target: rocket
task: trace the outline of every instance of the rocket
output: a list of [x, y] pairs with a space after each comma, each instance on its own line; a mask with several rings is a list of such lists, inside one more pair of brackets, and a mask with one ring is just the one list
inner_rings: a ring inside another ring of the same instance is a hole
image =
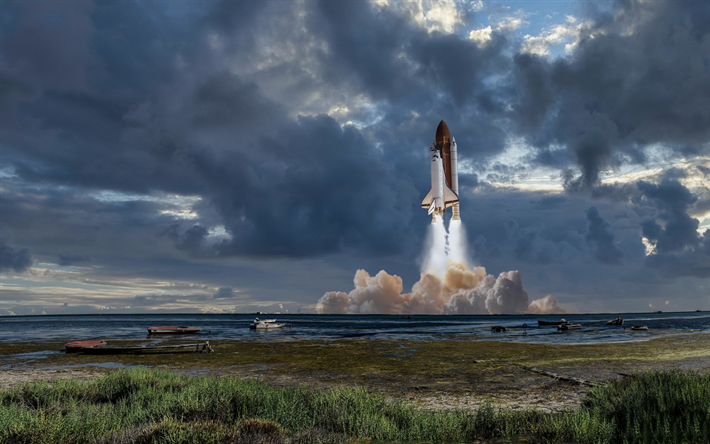
[[452, 207], [452, 220], [460, 220], [458, 190], [457, 147], [455, 139], [451, 137], [446, 123], [442, 120], [438, 126], [435, 139], [430, 148], [431, 172], [431, 189], [424, 198], [421, 204], [422, 208], [428, 209], [428, 214], [432, 214], [432, 223], [436, 222], [438, 216], [443, 218], [447, 208]]

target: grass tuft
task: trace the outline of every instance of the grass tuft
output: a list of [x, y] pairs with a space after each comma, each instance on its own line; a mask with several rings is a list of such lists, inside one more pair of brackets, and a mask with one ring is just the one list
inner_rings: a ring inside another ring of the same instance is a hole
[[677, 371], [645, 373], [590, 390], [578, 410], [552, 414], [535, 411], [505, 411], [486, 403], [475, 411], [430, 412], [359, 389], [336, 389], [317, 391], [300, 388], [276, 388], [255, 381], [211, 376], [192, 377], [155, 369], [136, 368], [117, 371], [95, 380], [79, 382], [71, 380], [26, 384], [0, 393], [0, 443], [88, 443], [93, 444], [156, 443], [175, 444], [188, 443], [279, 444], [332, 443], [353, 440], [372, 440], [384, 442], [472, 442], [482, 439], [526, 440], [535, 442], [620, 443], [710, 443], [710, 376]]

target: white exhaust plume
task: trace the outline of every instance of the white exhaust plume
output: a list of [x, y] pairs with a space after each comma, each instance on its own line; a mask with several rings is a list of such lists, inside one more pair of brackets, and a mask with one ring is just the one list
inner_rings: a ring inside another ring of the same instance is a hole
[[559, 307], [557, 301], [552, 295], [548, 295], [543, 298], [534, 300], [530, 304], [528, 308], [528, 312], [534, 314], [563, 314], [567, 312]]
[[465, 228], [461, 221], [452, 219], [449, 224], [448, 237], [449, 250], [448, 255], [448, 259], [453, 262], [461, 263], [468, 267], [472, 267], [472, 261], [469, 256], [467, 247], [468, 245]]
[[444, 275], [446, 268], [448, 259], [447, 234], [442, 217], [436, 221], [429, 225], [425, 242], [424, 255], [422, 259], [420, 270], [422, 274], [427, 273], [432, 273], [436, 275]]

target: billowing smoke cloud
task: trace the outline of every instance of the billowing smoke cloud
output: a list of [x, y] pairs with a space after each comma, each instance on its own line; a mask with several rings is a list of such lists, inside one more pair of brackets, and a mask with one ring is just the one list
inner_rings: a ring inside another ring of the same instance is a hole
[[530, 304], [528, 308], [528, 312], [532, 314], [559, 314], [566, 313], [566, 311], [559, 307], [557, 301], [552, 295], [548, 295], [543, 298], [534, 300]]
[[325, 294], [318, 302], [317, 309], [318, 313], [353, 314], [361, 313], [404, 314], [496, 314], [525, 312], [528, 308], [528, 296], [523, 287], [519, 271], [502, 272], [497, 278], [487, 273], [484, 267], [467, 268], [464, 264], [450, 262], [442, 279], [431, 273], [422, 273], [418, 282], [414, 284], [410, 293], [403, 293], [402, 279], [383, 270], [371, 277], [365, 270], [357, 270], [354, 280], [355, 288], [349, 293], [333, 291]]

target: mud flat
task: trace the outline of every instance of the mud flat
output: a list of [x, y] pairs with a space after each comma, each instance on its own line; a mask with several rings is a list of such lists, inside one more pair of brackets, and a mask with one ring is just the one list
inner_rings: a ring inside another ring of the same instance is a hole
[[[192, 375], [212, 374], [259, 380], [273, 386], [306, 387], [318, 390], [336, 387], [361, 387], [394, 399], [404, 400], [426, 410], [474, 410], [484, 403], [492, 402], [495, 406], [513, 410], [534, 409], [551, 412], [577, 408], [582, 396], [590, 387], [642, 371], [676, 369], [710, 373], [710, 334], [689, 332], [664, 336], [649, 341], [566, 345], [481, 341], [432, 341], [336, 340], [211, 341], [216, 354], [89, 356], [60, 353], [63, 343], [0, 343], [0, 388], [9, 388], [26, 382], [51, 381], [60, 378], [90, 379], [119, 368], [138, 366], [165, 368]], [[588, 384], [555, 378], [554, 375], [584, 381]]]

